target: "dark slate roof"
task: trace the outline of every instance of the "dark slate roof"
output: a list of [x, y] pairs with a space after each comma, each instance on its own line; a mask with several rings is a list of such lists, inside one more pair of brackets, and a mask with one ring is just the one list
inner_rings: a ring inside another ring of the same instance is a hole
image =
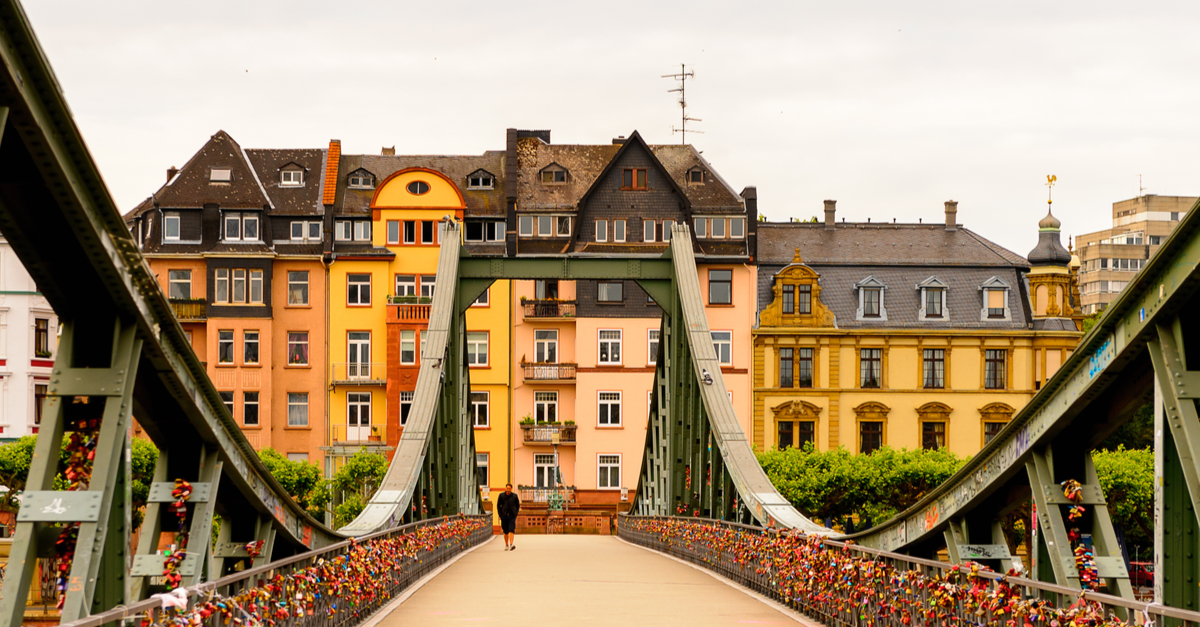
[[[263, 208], [271, 204], [257, 176], [248, 163], [243, 149], [224, 131], [218, 131], [180, 170], [178, 174], [154, 195], [154, 202], [161, 207], [201, 207], [207, 204], [217, 204], [224, 208]], [[231, 168], [231, 183], [211, 183], [209, 171], [213, 168]]]
[[323, 254], [323, 246], [319, 243], [297, 243], [277, 242], [272, 246], [276, 252], [281, 255], [300, 255], [319, 256]]
[[1038, 319], [1033, 322], [1035, 330], [1042, 331], [1066, 331], [1079, 332], [1073, 320], [1060, 318], [1050, 318], [1048, 319]]
[[[1027, 293], [1018, 268], [923, 266], [858, 266], [806, 264], [818, 273], [821, 288], [820, 299], [835, 314], [837, 328], [915, 328], [938, 329], [960, 328], [1003, 329], [1027, 329], [1030, 321], [1026, 302]], [[919, 321], [920, 291], [915, 286], [930, 277], [936, 277], [948, 285], [946, 308], [950, 316], [944, 321]], [[858, 295], [854, 285], [872, 275], [886, 286], [883, 305], [887, 313], [887, 320], [857, 321]], [[1010, 321], [981, 321], [983, 298], [980, 286], [993, 277], [998, 277], [1010, 286], [1009, 297]], [[758, 312], [771, 303], [773, 278], [786, 265], [760, 265], [758, 273]]]
[[981, 266], [1030, 268], [1028, 261], [1014, 253], [961, 226], [955, 231], [946, 231], [943, 224], [883, 224], [839, 223], [834, 230], [827, 230], [823, 223], [759, 223], [757, 258], [760, 264], [786, 264], [791, 262], [797, 247], [804, 262], [825, 265], [928, 265]]
[[[320, 149], [284, 149], [278, 150], [256, 149], [247, 149], [246, 153], [254, 167], [259, 179], [271, 200], [273, 207], [271, 213], [275, 215], [304, 216], [321, 216], [325, 212], [321, 203], [324, 165], [324, 151]], [[280, 169], [291, 162], [305, 169], [302, 186], [289, 186], [285, 187], [280, 185]]]
[[[455, 184], [463, 195], [466, 206], [465, 216], [505, 216], [506, 208], [503, 174], [505, 170], [505, 153], [501, 151], [489, 151], [481, 155], [440, 156], [436, 155], [341, 155], [340, 160], [335, 204], [337, 208], [336, 215], [370, 215], [370, 203], [376, 189], [348, 189], [349, 174], [363, 168], [375, 176], [375, 185], [379, 185], [389, 176], [398, 171], [415, 167], [427, 168], [444, 174]], [[494, 190], [469, 190], [467, 184], [467, 177], [481, 168], [496, 176]]]

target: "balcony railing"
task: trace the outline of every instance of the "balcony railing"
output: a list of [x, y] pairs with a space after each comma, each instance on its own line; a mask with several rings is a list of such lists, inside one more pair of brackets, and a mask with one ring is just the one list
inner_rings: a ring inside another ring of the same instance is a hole
[[384, 385], [386, 381], [386, 368], [384, 363], [364, 362], [354, 362], [350, 363], [332, 363], [332, 371], [331, 380], [334, 385]]
[[169, 299], [170, 304], [177, 319], [181, 321], [199, 321], [206, 320], [206, 299]]
[[575, 486], [562, 486], [554, 488], [527, 486], [519, 486], [518, 490], [521, 500], [526, 502], [545, 503], [549, 502], [553, 495], [558, 495], [565, 499], [566, 503], [575, 503]]
[[556, 300], [524, 300], [523, 305], [525, 318], [574, 318], [576, 314], [576, 301]]
[[386, 441], [386, 431], [384, 425], [353, 426], [345, 424], [330, 424], [331, 434], [331, 441], [334, 445], [347, 444], [376, 444], [383, 445]]
[[572, 445], [576, 443], [577, 425], [542, 423], [539, 424], [522, 424], [523, 440], [525, 444], [554, 444], [555, 434], [558, 434], [558, 444]]
[[416, 297], [399, 297], [393, 296], [389, 298], [389, 309], [394, 310], [394, 315], [388, 316], [392, 319], [407, 322], [428, 323], [431, 305], [429, 303], [429, 298], [416, 299]]
[[577, 363], [548, 363], [522, 362], [525, 380], [530, 381], [572, 381], [576, 379]]

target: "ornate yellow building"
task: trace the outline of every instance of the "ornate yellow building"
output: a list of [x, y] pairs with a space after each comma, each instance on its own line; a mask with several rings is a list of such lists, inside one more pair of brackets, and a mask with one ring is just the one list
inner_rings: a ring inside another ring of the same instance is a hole
[[959, 454], [972, 454], [997, 433], [1072, 352], [1081, 335], [1072, 314], [1070, 255], [1059, 242], [1058, 221], [1051, 216], [1041, 222], [1039, 243], [1027, 260], [956, 224], [957, 203], [947, 201], [945, 224], [836, 223], [834, 201], [826, 201], [825, 223], [760, 224], [758, 234], [758, 323], [754, 330], [754, 402], [751, 440], [759, 449], [793, 447], [812, 441], [820, 450], [844, 446], [855, 452], [868, 452], [886, 444], [895, 448], [947, 447]]

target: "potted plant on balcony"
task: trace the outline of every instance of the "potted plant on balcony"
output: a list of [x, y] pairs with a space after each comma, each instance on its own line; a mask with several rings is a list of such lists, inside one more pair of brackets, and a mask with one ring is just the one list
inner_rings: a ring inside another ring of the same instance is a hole
[[42, 359], [47, 359], [51, 357], [53, 353], [47, 350], [35, 350], [35, 357]]
[[417, 302], [420, 304], [428, 304], [432, 302], [432, 298], [430, 297], [423, 296], [419, 298]]
[[418, 301], [418, 297], [414, 295], [402, 295], [400, 296], [393, 296], [392, 299], [393, 303], [400, 304], [416, 304]]
[[520, 421], [519, 424], [524, 428], [530, 427], [534, 424], [534, 420], [530, 414], [526, 414]]
[[576, 425], [576, 422], [573, 420], [568, 420], [563, 423], [564, 426], [571, 427]]

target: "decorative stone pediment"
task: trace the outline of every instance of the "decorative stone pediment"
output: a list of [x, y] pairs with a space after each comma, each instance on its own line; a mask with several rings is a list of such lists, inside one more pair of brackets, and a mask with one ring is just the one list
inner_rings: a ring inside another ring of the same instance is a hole
[[789, 401], [772, 408], [774, 415], [776, 421], [783, 420], [817, 420], [822, 408], [806, 401], [795, 400]]
[[954, 410], [946, 404], [938, 402], [928, 402], [917, 408], [916, 409], [920, 418], [925, 419], [947, 420], [950, 413]]
[[[775, 275], [772, 290], [772, 302], [759, 314], [759, 327], [836, 327], [836, 320], [832, 312], [820, 300], [821, 287], [819, 283], [819, 274], [811, 268], [803, 264], [799, 254], [798, 248], [791, 264], [782, 269]], [[784, 314], [782, 304], [783, 285], [810, 286], [811, 291], [810, 314]]]
[[883, 420], [887, 418], [890, 408], [883, 404], [875, 401], [868, 401], [854, 408], [854, 411], [859, 419], [870, 420]]
[[978, 409], [984, 420], [1001, 420], [1006, 421], [1011, 419], [1015, 411], [1013, 407], [1001, 402], [992, 402]]

